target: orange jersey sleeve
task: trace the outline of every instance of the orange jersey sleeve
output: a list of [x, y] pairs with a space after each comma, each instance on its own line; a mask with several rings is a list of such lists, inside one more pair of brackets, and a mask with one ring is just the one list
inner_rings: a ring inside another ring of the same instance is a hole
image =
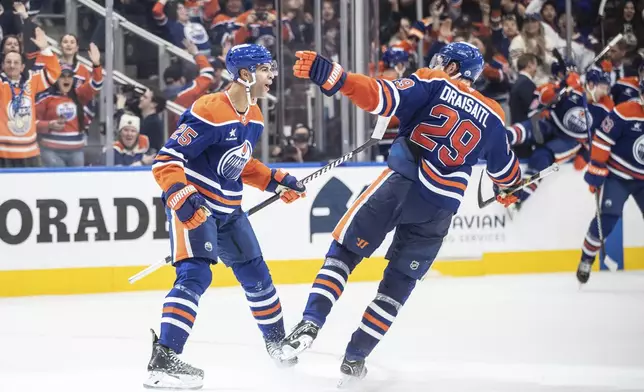
[[58, 79], [61, 73], [61, 67], [57, 57], [48, 48], [48, 50], [41, 52], [37, 58], [39, 62], [43, 64], [44, 68], [38, 71], [33, 74], [32, 82], [33, 92], [34, 94], [42, 91], [46, 89]]
[[102, 67], [98, 66], [93, 68], [91, 80], [87, 80], [84, 84], [77, 88], [76, 87], [76, 92], [82, 104], [85, 105], [89, 103], [100, 91], [100, 87], [103, 82], [103, 78]]
[[271, 179], [271, 169], [264, 164], [260, 161], [254, 158], [252, 158], [246, 165], [243, 170], [241, 177], [244, 184], [250, 185], [261, 190], [265, 190], [269, 183]]

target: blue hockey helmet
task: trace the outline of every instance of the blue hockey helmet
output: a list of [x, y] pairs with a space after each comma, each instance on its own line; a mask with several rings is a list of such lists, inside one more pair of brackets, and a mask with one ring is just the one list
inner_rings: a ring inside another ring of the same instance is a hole
[[484, 66], [484, 59], [478, 48], [471, 44], [464, 42], [456, 42], [445, 45], [438, 53], [434, 55], [428, 67], [433, 68], [440, 66], [444, 69], [451, 63], [455, 63], [459, 66], [458, 73], [455, 77], [460, 77], [474, 82], [479, 77], [483, 70]]
[[556, 77], [561, 73], [565, 75], [568, 70], [572, 70], [576, 72], [575, 67], [575, 65], [571, 62], [567, 60], [562, 64], [561, 62], [557, 61], [553, 62], [551, 65], [551, 71], [552, 75]]
[[585, 77], [586, 83], [592, 82], [594, 85], [600, 84], [604, 84], [611, 85], [611, 77], [609, 73], [596, 68], [592, 68], [586, 73]]
[[[248, 86], [254, 84], [255, 80], [255, 73], [258, 65], [265, 64], [270, 64], [274, 74], [277, 74], [277, 63], [272, 59], [272, 55], [264, 46], [253, 44], [243, 44], [232, 47], [227, 53], [225, 61], [227, 70], [231, 75], [234, 80]], [[245, 69], [252, 73], [253, 80], [249, 82], [244, 82], [240, 77], [240, 70]]]
[[390, 47], [383, 53], [382, 60], [387, 68], [394, 68], [398, 64], [402, 63], [403, 64], [407, 64], [409, 60], [409, 53], [402, 48], [398, 47]]

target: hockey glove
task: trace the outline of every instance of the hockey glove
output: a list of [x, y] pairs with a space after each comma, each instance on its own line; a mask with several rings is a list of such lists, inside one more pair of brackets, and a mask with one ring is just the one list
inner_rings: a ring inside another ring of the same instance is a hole
[[595, 193], [603, 184], [609, 172], [605, 164], [592, 160], [589, 164], [586, 172], [584, 176], [584, 180], [588, 183], [590, 192]]
[[290, 203], [301, 197], [306, 197], [306, 189], [304, 185], [298, 182], [298, 180], [293, 176], [280, 170], [271, 169], [271, 179], [266, 189], [266, 191], [277, 193], [285, 203]]
[[325, 95], [330, 96], [334, 95], [344, 84], [346, 80], [347, 74], [340, 64], [331, 62], [330, 60], [312, 51], [297, 51], [295, 55], [298, 59], [293, 67], [294, 75], [299, 78], [309, 79], [314, 83], [320, 86], [321, 90]]
[[201, 196], [193, 185], [187, 185], [180, 183], [175, 183], [170, 187], [166, 193], [167, 197], [166, 205], [174, 211], [179, 219], [185, 226], [189, 230], [195, 229], [205, 222], [211, 213], [207, 206], [206, 200]]
[[526, 198], [527, 194], [524, 190], [518, 190], [511, 194], [506, 194], [503, 189], [500, 188], [495, 184], [493, 188], [496, 194], [496, 201], [502, 205], [507, 208], [511, 205]]

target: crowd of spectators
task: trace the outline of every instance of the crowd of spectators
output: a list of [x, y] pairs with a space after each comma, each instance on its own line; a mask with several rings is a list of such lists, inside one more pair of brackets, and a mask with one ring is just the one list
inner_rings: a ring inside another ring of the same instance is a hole
[[[313, 0], [282, 0], [282, 15], [277, 15], [274, 0], [115, 0], [115, 10], [131, 21], [188, 52], [195, 60], [196, 65], [176, 60], [159, 76], [155, 49], [130, 37], [127, 45], [136, 47], [126, 61], [136, 64], [134, 79], [163, 80], [164, 89], [119, 87], [115, 102], [115, 145], [89, 160], [84, 152], [87, 130], [97, 113], [97, 96], [103, 83], [100, 53], [104, 51], [104, 25], [91, 27], [90, 42], [67, 33], [59, 38], [59, 71], [51, 72], [38, 58], [50, 49], [39, 47], [34, 39], [37, 25], [46, 30], [38, 15], [44, 1], [3, 1], [0, 7], [0, 35], [2, 39], [3, 89], [1, 110], [12, 124], [33, 119], [32, 129], [16, 130], [0, 123], [0, 166], [78, 166], [103, 164], [107, 153], [115, 153], [115, 163], [123, 165], [148, 165], [149, 156], [160, 149], [166, 135], [173, 131], [178, 116], [169, 113], [166, 125], [162, 120], [168, 99], [187, 108], [202, 94], [225, 90], [228, 86], [223, 59], [233, 45], [250, 42], [264, 45], [274, 53], [279, 32], [284, 42], [280, 68], [284, 71], [285, 91], [285, 128], [273, 131], [271, 157], [276, 160], [294, 162], [320, 161], [338, 156], [341, 147], [340, 100], [324, 99], [324, 129], [311, 129], [309, 98], [310, 84], [291, 75], [295, 50], [314, 50], [315, 29], [321, 29], [323, 55], [339, 62], [340, 42], [341, 32], [339, 0], [322, 0], [321, 27], [314, 24]], [[555, 51], [566, 54], [566, 21], [563, 0], [422, 0], [423, 18], [417, 19], [416, 0], [382, 0], [368, 2], [379, 5], [377, 15], [365, 29], [378, 31], [378, 35], [368, 34], [381, 61], [369, 64], [370, 75], [391, 79], [410, 75], [422, 64], [427, 65], [443, 45], [455, 41], [467, 41], [480, 48], [486, 60], [485, 70], [474, 87], [503, 105], [508, 125], [526, 119], [535, 102], [533, 94], [539, 86], [553, 80], [552, 65], [557, 62]], [[572, 58], [565, 60], [583, 70], [607, 41], [620, 32], [625, 38], [608, 53], [601, 66], [610, 73], [613, 82], [636, 75], [644, 43], [644, 1], [606, 1], [606, 19], [599, 24], [597, 0], [575, 0], [573, 4]], [[42, 75], [44, 81], [31, 100], [19, 97], [28, 82], [34, 83]], [[30, 144], [29, 162], [17, 163], [25, 146], [37, 141], [38, 155]], [[396, 132], [394, 123], [380, 150], [373, 154], [387, 156], [387, 143]], [[321, 132], [326, 142], [323, 152], [315, 146], [315, 134]], [[76, 59], [80, 52], [92, 61], [93, 67], [84, 66]], [[48, 12], [64, 11], [59, 0], [48, 5]], [[20, 70], [20, 78], [10, 77], [12, 66]], [[17, 131], [28, 137], [16, 144]], [[16, 52], [21, 56], [6, 56]]]

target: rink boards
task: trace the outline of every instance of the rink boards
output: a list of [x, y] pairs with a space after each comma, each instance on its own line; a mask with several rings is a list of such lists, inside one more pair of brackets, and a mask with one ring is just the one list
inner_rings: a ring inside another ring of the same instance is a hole
[[[167, 225], [158, 187], [147, 169], [107, 169], [82, 170], [1, 172], [2, 190], [0, 194], [0, 296], [89, 293], [157, 289], [166, 289], [173, 281], [173, 269], [166, 267], [131, 286], [126, 280], [129, 276], [169, 254]], [[572, 271], [576, 268], [585, 232], [594, 214], [594, 198], [588, 191], [580, 172], [565, 164], [561, 170], [544, 181], [537, 193], [515, 216], [509, 216], [503, 207], [495, 204], [481, 210], [477, 205], [477, 184], [483, 165], [475, 167], [462, 205], [431, 273], [451, 276]], [[275, 281], [279, 283], [307, 283], [312, 281], [330, 244], [331, 232], [345, 211], [364, 189], [385, 167], [381, 165], [362, 165], [338, 168], [309, 184], [307, 197], [289, 205], [278, 202], [254, 215], [251, 219]], [[644, 221], [634, 202], [629, 200], [623, 217], [621, 231], [612, 242], [620, 244], [619, 266], [625, 269], [644, 269]], [[352, 281], [380, 279], [385, 262], [383, 258], [391, 235], [371, 258], [363, 262], [352, 276]], [[216, 265], [213, 285], [226, 286], [235, 284], [232, 273], [221, 265]], [[246, 187], [242, 206], [247, 209], [271, 195]], [[314, 171], [318, 166], [288, 167], [289, 172], [300, 178]], [[492, 194], [491, 183], [484, 177], [486, 198]]]

